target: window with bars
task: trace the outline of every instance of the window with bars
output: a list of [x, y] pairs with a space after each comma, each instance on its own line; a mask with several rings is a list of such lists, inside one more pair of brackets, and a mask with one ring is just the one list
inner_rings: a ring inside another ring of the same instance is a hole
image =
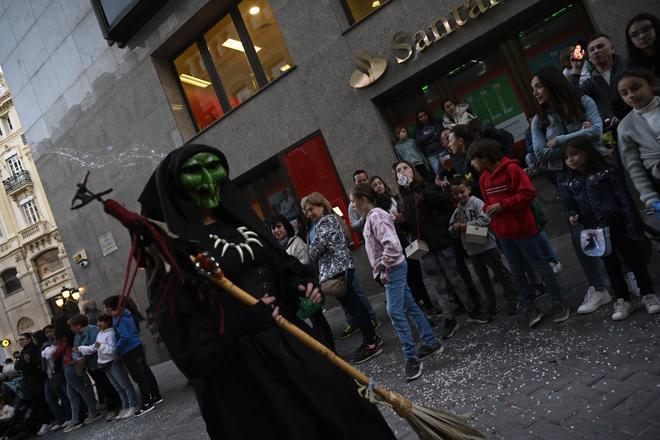
[[340, 0], [342, 6], [351, 25], [363, 19], [373, 12], [378, 9], [390, 0]]
[[37, 206], [34, 199], [30, 199], [20, 204], [27, 223], [28, 225], [32, 225], [40, 221], [41, 217]]
[[293, 67], [293, 62], [268, 0], [245, 0], [234, 6], [214, 24], [199, 35], [191, 45], [186, 47], [172, 60], [180, 84], [197, 131], [204, 129], [249, 98]]
[[22, 164], [17, 154], [14, 154], [6, 159], [6, 163], [12, 176], [15, 176], [23, 171]]

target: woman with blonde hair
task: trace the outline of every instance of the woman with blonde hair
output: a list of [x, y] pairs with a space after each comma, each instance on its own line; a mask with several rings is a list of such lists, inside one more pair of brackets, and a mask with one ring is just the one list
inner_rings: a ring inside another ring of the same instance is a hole
[[354, 271], [355, 267], [352, 256], [348, 249], [348, 241], [342, 225], [343, 221], [334, 213], [328, 200], [321, 193], [315, 192], [303, 198], [301, 204], [303, 211], [313, 223], [308, 236], [309, 252], [311, 260], [317, 264], [319, 275], [319, 282], [323, 291], [324, 283], [344, 278], [344, 291], [335, 294], [342, 307], [357, 319], [363, 338], [363, 342], [356, 352], [353, 362], [357, 364], [365, 362], [382, 353], [382, 340], [377, 336], [372, 322], [365, 307], [359, 300], [353, 288]]

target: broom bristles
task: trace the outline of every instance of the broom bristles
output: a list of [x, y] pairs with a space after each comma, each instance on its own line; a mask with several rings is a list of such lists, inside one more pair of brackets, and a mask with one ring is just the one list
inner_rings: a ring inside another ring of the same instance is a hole
[[456, 416], [452, 415], [443, 411], [426, 407], [413, 403], [413, 407], [411, 415], [406, 418], [410, 425], [422, 440], [474, 440], [483, 439], [484, 437], [480, 432], [463, 422], [466, 417]]

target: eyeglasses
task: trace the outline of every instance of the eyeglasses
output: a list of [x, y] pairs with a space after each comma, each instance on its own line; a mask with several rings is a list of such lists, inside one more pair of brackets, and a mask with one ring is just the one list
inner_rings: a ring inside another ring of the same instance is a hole
[[629, 37], [633, 39], [637, 39], [641, 37], [642, 34], [647, 35], [652, 31], [654, 30], [654, 26], [650, 24], [643, 27], [636, 31], [629, 33]]

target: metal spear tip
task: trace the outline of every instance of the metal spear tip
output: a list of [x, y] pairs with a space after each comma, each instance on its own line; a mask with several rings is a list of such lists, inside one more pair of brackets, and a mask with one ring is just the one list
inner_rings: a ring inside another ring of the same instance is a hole
[[94, 193], [90, 191], [87, 187], [87, 181], [90, 173], [88, 170], [80, 183], [76, 184], [78, 188], [72, 200], [71, 206], [70, 210], [75, 210], [80, 208], [86, 205], [92, 201], [97, 200], [103, 203], [104, 201], [102, 196], [109, 194], [113, 189], [109, 189], [98, 193]]

